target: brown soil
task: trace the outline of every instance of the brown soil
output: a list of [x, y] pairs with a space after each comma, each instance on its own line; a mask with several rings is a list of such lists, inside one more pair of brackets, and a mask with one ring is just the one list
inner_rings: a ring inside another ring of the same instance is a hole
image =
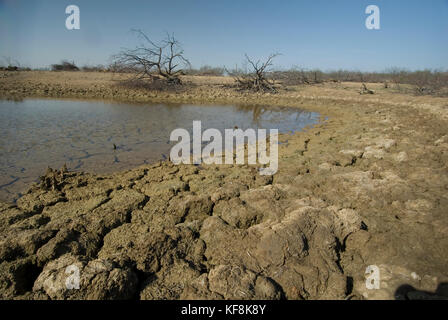
[[[217, 77], [186, 77], [183, 81], [194, 84], [179, 92], [163, 92], [124, 88], [117, 85], [117, 77], [107, 73], [59, 72], [5, 72], [0, 74], [0, 97], [15, 99], [27, 97], [80, 98], [150, 102], [219, 103], [293, 106], [322, 113], [322, 123], [305, 131], [280, 137], [279, 170], [273, 177], [261, 177], [252, 166], [178, 166], [165, 162], [108, 175], [51, 170], [15, 204], [0, 203], [0, 296], [4, 299], [114, 299], [129, 298], [152, 299], [348, 299], [440, 298], [447, 295], [441, 289], [448, 278], [448, 99], [407, 95], [373, 84], [367, 84], [376, 94], [359, 95], [361, 84], [337, 83], [282, 89], [279, 94], [254, 94], [238, 92], [228, 87], [233, 79]], [[66, 267], [73, 264], [80, 269], [80, 289], [68, 290], [65, 285]], [[371, 264], [380, 268], [380, 290], [366, 288], [365, 269]]]

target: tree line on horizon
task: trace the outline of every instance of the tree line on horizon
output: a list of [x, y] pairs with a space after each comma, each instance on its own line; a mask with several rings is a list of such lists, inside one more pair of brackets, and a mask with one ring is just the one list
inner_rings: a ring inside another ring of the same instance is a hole
[[[338, 83], [343, 82], [382, 83], [385, 88], [393, 88], [401, 90], [403, 85], [411, 85], [417, 94], [438, 94], [448, 87], [448, 71], [427, 69], [412, 71], [402, 68], [391, 68], [381, 72], [367, 72], [343, 69], [331, 71], [323, 71], [319, 69], [308, 69], [300, 67], [291, 67], [290, 69], [282, 70], [270, 70], [266, 72], [266, 76], [274, 81], [286, 86], [303, 85], [312, 85], [327, 82], [333, 82]], [[137, 70], [112, 63], [108, 66], [102, 65], [87, 65], [79, 67], [73, 62], [61, 61], [63, 62], [53, 65], [49, 68], [38, 70], [65, 71], [104, 72], [134, 74]], [[196, 76], [232, 76], [234, 77], [252, 73], [245, 68], [235, 68], [228, 70], [224, 67], [216, 67], [205, 65], [198, 68], [189, 68], [182, 71], [181, 75]], [[19, 68], [9, 68], [9, 70], [21, 70], [30, 71], [30, 68], [23, 69]], [[8, 68], [2, 68], [4, 71]]]
[[[273, 68], [273, 60], [280, 54], [276, 53], [270, 55], [265, 59], [256, 60], [246, 55], [243, 66], [230, 69], [205, 65], [199, 68], [193, 68], [185, 55], [180, 42], [171, 34], [167, 33], [162, 41], [156, 43], [140, 30], [132, 30], [142, 42], [133, 49], [125, 49], [112, 56], [112, 62], [108, 65], [85, 65], [79, 68], [74, 61], [63, 60], [59, 63], [53, 64], [48, 68], [38, 70], [126, 73], [131, 75], [130, 81], [135, 85], [136, 81], [143, 81], [147, 84], [156, 84], [153, 88], [159, 88], [182, 85], [181, 75], [208, 76], [232, 76], [238, 89], [245, 90], [277, 93], [277, 83], [285, 86], [318, 84], [326, 82], [351, 82], [372, 83], [383, 83], [385, 88], [393, 87], [401, 90], [401, 85], [411, 85], [416, 94], [448, 95], [448, 70], [420, 70], [412, 71], [401, 68], [394, 67], [381, 72], [365, 72], [353, 70], [347, 70], [323, 71], [319, 69], [308, 69], [300, 67], [293, 67], [281, 70]], [[7, 71], [28, 71], [33, 69], [23, 67], [16, 61], [4, 57], [5, 64], [0, 62], [0, 70]], [[364, 84], [364, 88], [371, 92]]]

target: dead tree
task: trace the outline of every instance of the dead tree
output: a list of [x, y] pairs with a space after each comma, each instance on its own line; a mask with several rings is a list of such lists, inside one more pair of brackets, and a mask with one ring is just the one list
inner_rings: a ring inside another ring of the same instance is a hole
[[227, 71], [235, 80], [239, 89], [260, 92], [272, 92], [276, 94], [277, 90], [274, 85], [274, 81], [267, 77], [267, 73], [269, 69], [273, 64], [273, 59], [280, 54], [271, 54], [264, 62], [260, 60], [256, 62], [250, 58], [249, 58], [247, 54], [245, 56], [247, 64], [253, 69], [249, 72], [231, 72]]
[[174, 35], [167, 34], [165, 38], [162, 42], [158, 43], [153, 42], [145, 33], [140, 30], [132, 30], [145, 42], [134, 49], [125, 49], [114, 57], [114, 63], [125, 69], [134, 70], [135, 79], [147, 79], [151, 81], [159, 80], [163, 80], [171, 84], [181, 84], [180, 75], [183, 74], [183, 68], [190, 67], [190, 63], [184, 56], [184, 52], [178, 40], [175, 39]]

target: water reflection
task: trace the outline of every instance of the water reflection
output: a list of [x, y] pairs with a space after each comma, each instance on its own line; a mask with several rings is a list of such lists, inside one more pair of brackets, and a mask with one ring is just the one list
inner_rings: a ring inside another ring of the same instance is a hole
[[166, 104], [162, 105], [151, 105], [61, 100], [29, 99], [21, 101], [0, 101], [0, 199], [10, 201], [15, 198], [43, 173], [48, 166], [59, 168], [66, 164], [69, 169], [104, 173], [126, 169], [166, 158], [173, 143], [169, 142], [170, 132], [176, 128], [184, 128], [192, 132], [192, 120], [202, 120], [202, 130], [209, 128], [225, 129], [237, 127], [242, 129], [253, 128], [279, 129], [279, 132], [297, 131], [318, 120], [319, 114], [288, 108], [275, 108], [264, 106], [203, 106]]

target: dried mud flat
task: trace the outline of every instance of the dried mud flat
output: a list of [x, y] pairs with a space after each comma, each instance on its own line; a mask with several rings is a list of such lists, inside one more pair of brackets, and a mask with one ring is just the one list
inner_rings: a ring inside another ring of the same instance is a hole
[[[442, 298], [447, 296], [442, 284], [448, 282], [448, 99], [405, 95], [372, 86], [376, 95], [360, 96], [355, 84], [327, 84], [319, 86], [288, 88], [275, 95], [242, 94], [224, 86], [230, 79], [200, 77], [186, 79], [197, 84], [182, 92], [150, 92], [117, 87], [108, 74], [80, 73], [23, 72], [2, 74], [0, 78], [0, 96], [15, 99], [27, 96], [113, 99], [130, 101], [202, 103], [239, 103], [292, 106], [319, 112], [328, 119], [305, 131], [280, 137], [279, 170], [273, 177], [261, 177], [253, 166], [177, 166], [164, 162], [109, 175], [51, 170], [15, 204], [0, 203], [0, 297], [4, 299], [347, 299]], [[365, 270], [370, 264], [380, 267], [380, 290], [368, 290], [365, 285]], [[80, 289], [66, 290], [66, 267], [73, 264], [80, 269]]]

